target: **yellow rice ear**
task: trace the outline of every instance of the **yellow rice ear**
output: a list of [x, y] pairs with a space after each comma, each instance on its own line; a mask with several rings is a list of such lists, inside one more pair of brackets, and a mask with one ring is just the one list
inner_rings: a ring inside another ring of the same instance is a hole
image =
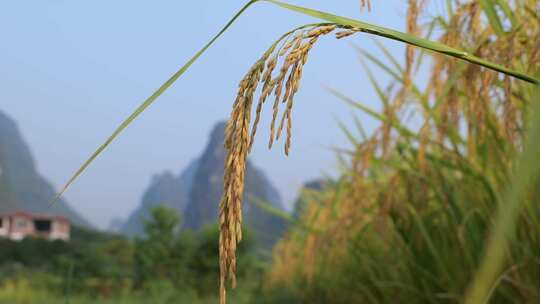
[[[307, 61], [308, 54], [319, 38], [334, 31], [339, 26], [332, 24], [315, 24], [301, 27], [290, 32], [281, 37], [255, 64], [241, 81], [236, 99], [234, 103], [225, 133], [225, 145], [227, 152], [224, 167], [224, 181], [223, 196], [220, 203], [219, 214], [220, 240], [219, 250], [220, 256], [220, 303], [224, 303], [226, 281], [230, 279], [234, 288], [236, 281], [236, 254], [237, 244], [241, 241], [242, 207], [246, 161], [253, 144], [263, 106], [267, 98], [273, 93], [275, 98], [273, 108], [270, 141], [269, 145], [272, 146], [274, 138], [278, 139], [283, 129], [286, 129], [285, 154], [289, 155], [292, 133], [292, 111], [294, 97], [299, 88], [303, 67]], [[251, 127], [251, 116], [255, 92], [262, 83], [262, 87], [255, 112], [255, 121]], [[277, 131], [275, 129], [280, 103], [286, 104]], [[352, 33], [358, 32], [353, 29], [347, 28]], [[273, 74], [274, 70], [279, 71], [274, 78]]]

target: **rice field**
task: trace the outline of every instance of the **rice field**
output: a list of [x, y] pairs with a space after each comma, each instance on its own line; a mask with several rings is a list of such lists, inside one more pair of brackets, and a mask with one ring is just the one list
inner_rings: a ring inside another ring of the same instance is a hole
[[[272, 264], [263, 283], [264, 302], [274, 303], [540, 303], [540, 216], [538, 204], [538, 176], [540, 149], [540, 79], [540, 2], [533, 0], [495, 1], [438, 1], [446, 6], [448, 16], [423, 16], [428, 0], [408, 0], [406, 33], [274, 0], [249, 1], [215, 37], [128, 117], [71, 179], [62, 193], [119, 134], [181, 76], [229, 27], [241, 14], [249, 14], [249, 7], [261, 1], [318, 19], [322, 22], [298, 27], [277, 39], [240, 81], [237, 97], [233, 104], [224, 143], [228, 153], [225, 164], [224, 195], [219, 206], [220, 303], [225, 303], [227, 285], [236, 286], [237, 247], [242, 238], [242, 199], [246, 161], [254, 141], [265, 102], [273, 94], [269, 147], [284, 134], [284, 152], [290, 153], [292, 142], [292, 113], [295, 93], [299, 90], [304, 66], [311, 60], [331, 60], [307, 57], [319, 39], [332, 33], [338, 38], [364, 39], [368, 36], [399, 41], [408, 45], [402, 58], [395, 58], [380, 44], [380, 52], [374, 54], [358, 49], [367, 75], [383, 106], [381, 113], [370, 109], [361, 101], [349, 98], [347, 92], [330, 91], [333, 95], [358, 111], [357, 126], [343, 128], [352, 145], [339, 155], [344, 169], [337, 181], [328, 181], [325, 188], [303, 199], [306, 203], [288, 234], [275, 249]], [[364, 132], [361, 118], [366, 115], [378, 120], [379, 127], [369, 135]], [[392, 83], [379, 84], [372, 75], [373, 68], [391, 77]], [[428, 72], [427, 82], [417, 80], [420, 70]], [[360, 1], [360, 5], [370, 7], [370, 1]], [[380, 0], [372, 5], [385, 5]]]

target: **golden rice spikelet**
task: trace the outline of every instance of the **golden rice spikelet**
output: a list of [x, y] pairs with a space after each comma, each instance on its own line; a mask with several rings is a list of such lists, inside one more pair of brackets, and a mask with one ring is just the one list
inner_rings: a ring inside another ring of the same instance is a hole
[[[284, 35], [268, 49], [259, 61], [255, 64], [241, 81], [235, 101], [226, 127], [224, 143], [227, 153], [224, 166], [224, 177], [223, 194], [219, 208], [219, 221], [220, 235], [219, 239], [220, 271], [220, 303], [224, 304], [226, 300], [226, 283], [229, 279], [234, 289], [236, 282], [236, 254], [237, 246], [242, 238], [242, 198], [244, 190], [245, 172], [247, 157], [252, 147], [264, 104], [270, 95], [274, 95], [273, 111], [270, 129], [269, 147], [279, 138], [283, 130], [286, 129], [286, 138], [284, 146], [285, 154], [289, 154], [292, 134], [292, 112], [294, 96], [298, 92], [304, 66], [307, 62], [308, 54], [320, 37], [332, 32], [339, 27], [334, 24], [318, 24], [299, 28]], [[260, 83], [262, 85], [255, 110], [255, 119], [250, 131], [252, 109], [255, 93], [259, 88]], [[348, 34], [337, 35], [336, 38], [342, 38], [360, 31], [352, 28], [344, 28]], [[277, 131], [276, 126], [280, 103], [285, 105]], [[276, 76], [272, 75], [274, 71], [278, 71]]]
[[[406, 26], [407, 32], [415, 36], [421, 36], [421, 28], [418, 23], [419, 17], [422, 11], [425, 6], [427, 0], [409, 0], [409, 4], [407, 12], [406, 21]], [[405, 62], [404, 83], [404, 95], [409, 89], [412, 84], [411, 80], [412, 74], [412, 68], [414, 63], [415, 53], [415, 46], [408, 44], [406, 46], [406, 58]]]
[[239, 91], [229, 120], [227, 124], [225, 138], [225, 146], [228, 152], [225, 161], [224, 188], [219, 210], [219, 223], [220, 231], [219, 242], [220, 264], [220, 303], [225, 303], [226, 293], [225, 284], [227, 279], [231, 279], [232, 287], [236, 287], [236, 251], [238, 242], [242, 239], [241, 225], [242, 221], [242, 210], [241, 205], [244, 186], [245, 165], [249, 147], [249, 128], [251, 116], [251, 107], [256, 86], [261, 76], [265, 61], [259, 61], [240, 83]]

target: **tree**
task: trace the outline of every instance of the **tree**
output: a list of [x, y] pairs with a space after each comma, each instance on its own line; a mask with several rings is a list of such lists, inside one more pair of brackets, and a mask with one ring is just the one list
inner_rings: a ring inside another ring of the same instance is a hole
[[145, 238], [135, 240], [135, 284], [139, 287], [143, 287], [152, 280], [167, 280], [174, 283], [177, 286], [185, 285], [189, 277], [186, 272], [185, 264], [190, 255], [191, 241], [191, 237], [187, 232], [179, 233], [180, 218], [176, 211], [162, 205], [151, 210], [151, 217], [144, 224]]

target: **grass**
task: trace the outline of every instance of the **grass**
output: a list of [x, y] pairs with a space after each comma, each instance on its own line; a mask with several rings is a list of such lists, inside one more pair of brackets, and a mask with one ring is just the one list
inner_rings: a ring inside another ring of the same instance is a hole
[[[153, 303], [158, 304], [181, 303], [187, 303], [200, 304], [215, 303], [219, 300], [217, 295], [200, 298], [193, 292], [187, 291], [176, 291], [170, 287], [157, 289], [152, 293], [141, 293], [129, 292], [109, 297], [105, 297], [76, 294], [77, 295], [64, 296], [45, 289], [37, 289], [28, 285], [28, 283], [18, 282], [18, 285], [14, 285], [8, 282], [4, 284], [0, 291], [0, 304], [10, 304], [14, 303], [21, 304], [32, 304], [36, 303], [43, 304], [56, 304], [60, 303], [71, 304], [91, 304], [95, 303], [106, 304], [139, 304]], [[240, 290], [229, 297], [230, 301], [236, 303], [252, 303], [251, 299], [253, 294], [249, 291]]]

